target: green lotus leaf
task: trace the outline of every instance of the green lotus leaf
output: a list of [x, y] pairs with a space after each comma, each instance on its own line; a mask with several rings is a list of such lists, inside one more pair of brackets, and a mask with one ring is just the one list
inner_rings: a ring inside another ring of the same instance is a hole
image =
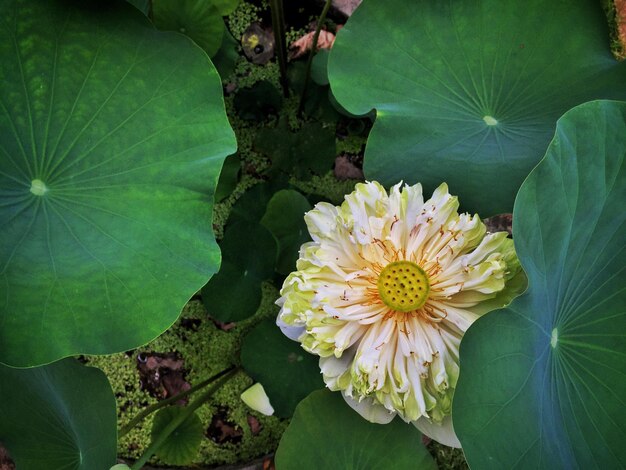
[[454, 424], [470, 466], [477, 468], [537, 468], [556, 469], [587, 468], [623, 468], [626, 464], [626, 398], [626, 299], [625, 293], [626, 239], [624, 203], [626, 199], [626, 103], [597, 101], [581, 105], [568, 112], [558, 121], [556, 131], [545, 158], [523, 183], [515, 203], [513, 228], [516, 250], [529, 281], [528, 291], [509, 306], [480, 318], [467, 332], [460, 347], [461, 372], [453, 404]]
[[289, 339], [280, 332], [273, 319], [264, 321], [247, 334], [242, 343], [241, 358], [242, 364], [248, 374], [254, 379], [262, 384], [277, 415], [284, 418], [292, 416], [298, 403], [311, 392], [324, 387], [318, 364], [318, 358], [305, 352], [298, 342]]
[[303, 243], [311, 240], [304, 218], [304, 214], [313, 208], [304, 195], [294, 190], [281, 190], [274, 194], [268, 205], [261, 222], [272, 234], [276, 240], [278, 248], [278, 253], [276, 265], [276, 271], [281, 274], [286, 275], [295, 270], [300, 248]]
[[239, 4], [241, 0], [209, 0], [209, 3], [213, 4], [217, 9], [219, 11], [220, 15], [225, 16], [233, 13]]
[[306, 123], [296, 132], [291, 132], [286, 122], [282, 120], [276, 127], [263, 129], [257, 136], [255, 143], [255, 149], [269, 156], [272, 162], [272, 166], [268, 172], [273, 176], [282, 172], [295, 175], [298, 179], [304, 180], [311, 179], [312, 173], [323, 174], [331, 170], [335, 157], [335, 135], [321, 124], [314, 122]]
[[[304, 115], [314, 121], [322, 122], [327, 124], [336, 122], [339, 118], [339, 112], [330, 100], [330, 87], [328, 86], [327, 63], [328, 50], [322, 49], [316, 53], [310, 74], [310, 80], [308, 82], [307, 91], [305, 96], [302, 110]], [[307, 69], [305, 61], [296, 61], [291, 63], [287, 70], [287, 74], [289, 86], [293, 93], [301, 97], [302, 95], [307, 75]], [[326, 84], [324, 86], [317, 83], [318, 79]], [[322, 79], [321, 74], [326, 74], [326, 79]], [[323, 56], [319, 59], [315, 59], [319, 55]], [[324, 70], [321, 71], [322, 66]]]
[[270, 180], [261, 182], [246, 191], [237, 201], [233, 207], [229, 218], [228, 223], [235, 223], [239, 221], [245, 221], [251, 223], [260, 223], [265, 213], [267, 205], [274, 194], [289, 185], [286, 177], [284, 178], [271, 178]]
[[354, 470], [388, 469], [401, 470], [417, 469], [422, 470], [433, 470], [437, 468], [434, 461], [421, 441], [421, 435], [415, 427], [398, 419], [384, 425], [372, 423], [365, 420], [345, 403], [340, 393], [321, 390], [312, 393], [299, 404], [289, 426], [283, 435], [276, 454], [276, 468], [287, 470], [331, 469]]
[[[198, 451], [202, 440], [204, 436], [203, 432], [204, 430], [203, 425], [198, 415], [194, 412], [187, 417], [167, 438], [157, 449], [156, 454], [165, 463], [172, 465], [186, 465], [192, 462], [198, 455]], [[158, 411], [153, 420], [151, 435], [153, 440], [157, 438], [160, 434], [171, 421], [185, 411], [184, 407], [174, 406], [170, 406]]]
[[311, 78], [317, 85], [324, 86], [329, 85], [328, 74], [328, 60], [330, 51], [327, 49], [322, 49], [317, 52], [313, 58], [312, 62], [311, 73]]
[[238, 182], [241, 165], [241, 161], [239, 155], [233, 154], [226, 158], [222, 167], [215, 193], [215, 202], [219, 202], [229, 196], [236, 187]]
[[263, 80], [256, 83], [251, 87], [238, 90], [234, 98], [233, 103], [238, 115], [243, 119], [249, 121], [261, 121], [273, 114], [275, 115], [282, 108], [283, 102], [283, 97], [277, 88], [271, 82]]
[[523, 180], [543, 156], [553, 134], [557, 118], [571, 107], [593, 99], [626, 99], [626, 62], [618, 63], [610, 53], [606, 20], [600, 4], [594, 0], [553, 1], [533, 0], [473, 0], [442, 2], [427, 0], [364, 0], [338, 35], [329, 59], [329, 77], [334, 96], [349, 112], [359, 115], [376, 108], [377, 118], [367, 144], [364, 169], [366, 177], [390, 186], [402, 180], [408, 183], [423, 182], [427, 194], [444, 180], [458, 195], [466, 209], [486, 215], [511, 211], [515, 195]]
[[220, 48], [224, 35], [225, 28], [221, 13], [214, 2], [203, 0], [153, 0], [152, 7], [154, 25], [159, 29], [166, 31], [175, 31], [185, 34], [203, 48], [210, 57], [214, 56]]
[[150, 6], [151, 0], [126, 0], [145, 15], [149, 17]]
[[219, 272], [203, 287], [201, 292], [204, 305], [211, 316], [223, 322], [240, 321], [253, 315], [260, 305], [262, 298], [261, 282], [273, 277], [277, 249], [275, 240], [271, 233], [261, 224], [239, 221], [228, 226], [220, 245], [223, 256], [222, 266]]
[[9, 451], [19, 470], [43, 470], [58, 469], [81, 470], [107, 469], [116, 464], [116, 405], [114, 396], [106, 376], [99, 369], [85, 366], [69, 358], [49, 365], [28, 369], [15, 369], [0, 364], [0, 440]]
[[219, 267], [220, 254], [211, 229], [212, 197], [224, 157], [235, 150], [235, 138], [225, 115], [219, 77], [203, 52], [182, 35], [158, 32], [141, 13], [125, 1], [83, 2], [76, 0], [55, 0], [40, 2], [13, 0], [0, 3], [0, 55], [3, 64], [0, 70], [0, 225], [2, 232], [0, 247], [0, 362], [20, 366], [42, 364], [77, 353], [104, 354], [128, 350], [154, 339], [176, 320], [183, 305]]
[[211, 59], [219, 73], [223, 81], [228, 80], [235, 70], [236, 64], [240, 57], [239, 52], [240, 44], [226, 28], [224, 34], [220, 48], [217, 52]]

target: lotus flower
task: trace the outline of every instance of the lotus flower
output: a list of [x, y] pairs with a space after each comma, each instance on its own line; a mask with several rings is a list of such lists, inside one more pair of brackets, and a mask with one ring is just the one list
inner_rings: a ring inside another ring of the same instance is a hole
[[519, 292], [520, 282], [510, 282], [523, 276], [513, 245], [506, 232], [488, 233], [478, 215], [458, 214], [459, 200], [449, 194], [446, 183], [439, 186], [429, 200], [424, 202], [421, 185], [394, 185], [388, 194], [379, 183], [369, 182], [357, 186], [340, 207], [321, 202], [304, 216], [313, 241], [302, 245], [296, 271], [291, 273], [284, 282], [277, 304], [281, 307], [277, 323], [288, 337], [300, 342], [305, 350], [320, 357], [321, 372], [328, 388], [342, 392], [347, 403], [370, 422], [387, 423], [397, 415], [416, 426], [421, 432], [446, 445], [461, 447], [452, 427], [451, 404], [459, 373], [459, 347], [463, 334], [476, 319], [487, 311], [504, 306]]

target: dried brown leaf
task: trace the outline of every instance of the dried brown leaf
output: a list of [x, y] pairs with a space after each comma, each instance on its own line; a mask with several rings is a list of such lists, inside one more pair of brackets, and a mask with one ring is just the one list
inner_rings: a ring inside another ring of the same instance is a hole
[[[315, 32], [311, 31], [292, 43], [289, 48], [290, 50], [289, 55], [290, 59], [295, 59], [304, 55], [312, 49]], [[318, 38], [317, 49], [330, 49], [334, 43], [335, 39], [335, 35], [325, 30], [321, 30]]]
[[[137, 355], [137, 367], [139, 372], [142, 388], [148, 391], [153, 396], [159, 399], [167, 398], [178, 394], [189, 389], [190, 385], [185, 378], [186, 372], [184, 368], [184, 360], [175, 353], [141, 353]], [[186, 404], [186, 399], [180, 401], [180, 404]]]
[[247, 422], [253, 435], [258, 435], [262, 429], [262, 426], [258, 419], [254, 416], [248, 413], [247, 418]]
[[332, 7], [346, 16], [349, 17], [360, 4], [361, 4], [362, 0], [332, 0]]
[[213, 441], [218, 444], [223, 444], [227, 443], [236, 444], [242, 441], [243, 435], [243, 430], [235, 423], [228, 420], [228, 410], [224, 408], [217, 409], [207, 430], [206, 431], [206, 435]]
[[15, 466], [13, 461], [12, 461], [5, 448], [0, 444], [0, 470], [15, 470]]
[[482, 220], [485, 224], [488, 232], [492, 233], [504, 231], [508, 232], [510, 237], [512, 234], [512, 213], [506, 213], [502, 214], [499, 214]]
[[343, 154], [336, 157], [335, 161], [334, 172], [335, 176], [338, 180], [355, 179], [364, 180], [364, 175], [363, 170], [355, 165], [350, 159], [347, 155]]

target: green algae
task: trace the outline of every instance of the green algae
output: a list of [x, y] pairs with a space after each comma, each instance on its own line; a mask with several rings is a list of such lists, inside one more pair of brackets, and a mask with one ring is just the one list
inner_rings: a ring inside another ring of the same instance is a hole
[[440, 470], [468, 470], [469, 468], [464, 456], [462, 449], [449, 447], [441, 444], [436, 441], [431, 440], [427, 447], [430, 453], [436, 461], [437, 467]]
[[350, 135], [345, 138], [337, 140], [337, 149], [338, 153], [345, 153], [358, 154], [363, 152], [366, 141], [366, 137], [359, 135]]
[[300, 99], [300, 95], [293, 93], [288, 97], [286, 98], [283, 106], [282, 115], [284, 119], [286, 119], [290, 129], [293, 131], [299, 130], [302, 126], [302, 121], [298, 115], [298, 111]]
[[253, 85], [263, 80], [268, 81], [279, 89], [280, 87], [279, 78], [280, 74], [278, 66], [275, 62], [270, 62], [264, 65], [257, 65], [250, 62], [243, 57], [237, 61], [234, 74], [234, 80], [238, 87], [239, 88], [251, 87]]
[[305, 28], [295, 29], [292, 26], [285, 31], [285, 37], [286, 43], [288, 47], [294, 42], [309, 32]]
[[335, 204], [340, 204], [344, 201], [344, 196], [352, 192], [356, 183], [361, 181], [351, 179], [340, 181], [336, 179], [333, 172], [330, 171], [323, 176], [313, 175], [309, 181], [300, 181], [293, 178], [289, 181], [293, 186], [304, 193], [314, 195], [327, 200]]
[[609, 29], [611, 51], [617, 60], [622, 60], [626, 59], [626, 44], [622, 44], [619, 38], [619, 30], [617, 14], [615, 2], [614, 0], [602, 0], [602, 5], [607, 18]]
[[260, 21], [262, 12], [267, 8], [267, 5], [263, 6], [259, 6], [246, 2], [242, 1], [232, 13], [227, 18], [227, 25], [231, 33], [236, 40], [240, 42], [241, 41], [241, 37], [251, 23]]

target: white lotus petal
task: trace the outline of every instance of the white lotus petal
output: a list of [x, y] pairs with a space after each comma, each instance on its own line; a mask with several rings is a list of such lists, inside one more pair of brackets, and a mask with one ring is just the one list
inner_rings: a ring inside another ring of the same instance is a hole
[[456, 435], [453, 427], [451, 415], [447, 415], [441, 423], [433, 423], [428, 418], [424, 417], [412, 422], [416, 428], [425, 435], [438, 442], [444, 445], [457, 448], [461, 448], [461, 444]]
[[299, 337], [305, 332], [305, 326], [300, 326], [290, 325], [286, 323], [279, 317], [277, 317], [276, 324], [280, 328], [282, 333], [290, 339], [298, 342]]
[[271, 406], [270, 401], [263, 387], [260, 383], [256, 383], [243, 392], [240, 397], [244, 403], [252, 409], [261, 413], [267, 416], [270, 416], [274, 414], [274, 408]]
[[380, 424], [386, 424], [392, 421], [396, 414], [395, 412], [391, 412], [381, 405], [377, 403], [371, 398], [364, 398], [360, 401], [348, 396], [342, 392], [344, 399], [349, 406], [369, 422]]

